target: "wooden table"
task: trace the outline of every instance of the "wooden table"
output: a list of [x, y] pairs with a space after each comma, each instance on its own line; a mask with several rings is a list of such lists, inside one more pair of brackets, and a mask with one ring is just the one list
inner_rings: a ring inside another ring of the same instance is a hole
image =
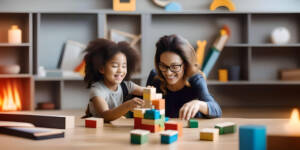
[[[253, 124], [266, 125], [268, 133], [284, 133], [285, 126], [289, 120], [287, 119], [254, 119], [232, 118], [204, 119], [199, 119], [199, 128], [194, 129], [188, 128], [183, 128], [183, 136], [175, 143], [168, 145], [160, 144], [160, 137], [159, 133], [151, 134], [149, 136], [149, 142], [143, 145], [130, 145], [130, 132], [133, 128], [133, 119], [119, 119], [108, 124], [105, 124], [103, 129], [84, 128], [84, 121], [77, 117], [76, 118], [76, 127], [73, 129], [67, 129], [65, 132], [65, 138], [53, 139], [38, 141], [6, 135], [0, 135], [1, 150], [33, 150], [37, 149], [42, 150], [63, 150], [70, 149], [90, 150], [117, 149], [121, 150], [148, 149], [154, 150], [159, 149], [186, 150], [201, 149], [206, 150], [210, 149], [217, 150], [238, 150], [238, 132], [233, 134], [223, 135], [220, 136], [218, 141], [213, 142], [209, 141], [199, 141], [199, 132], [201, 128], [208, 127], [212, 127], [217, 123], [228, 121], [237, 123], [237, 125]], [[182, 121], [186, 127], [187, 121]], [[181, 120], [172, 119], [172, 120], [181, 121]]]

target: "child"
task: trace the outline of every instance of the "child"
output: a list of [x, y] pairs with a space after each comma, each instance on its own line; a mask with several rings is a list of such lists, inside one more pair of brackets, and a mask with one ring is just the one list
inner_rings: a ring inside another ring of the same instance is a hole
[[140, 56], [138, 54], [128, 43], [124, 42], [116, 43], [112, 41], [104, 39], [98, 39], [89, 43], [87, 49], [85, 50], [87, 53], [84, 58], [86, 63], [85, 74], [84, 80], [87, 84], [87, 86], [90, 90], [90, 99], [86, 113], [86, 117], [94, 116], [95, 117], [100, 117], [104, 118], [104, 121], [107, 122], [114, 120], [120, 117], [125, 114], [130, 110], [134, 108], [142, 106], [144, 104], [143, 100], [137, 97], [126, 101], [126, 96], [129, 94], [140, 96], [142, 96], [143, 91], [143, 87], [141, 87], [128, 80], [129, 80], [131, 75], [136, 71]]

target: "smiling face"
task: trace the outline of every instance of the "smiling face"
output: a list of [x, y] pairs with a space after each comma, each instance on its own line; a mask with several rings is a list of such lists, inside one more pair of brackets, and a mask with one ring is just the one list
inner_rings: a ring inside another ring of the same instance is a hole
[[122, 53], [118, 53], [114, 56], [113, 56], [111, 60], [106, 63], [104, 67], [99, 69], [99, 72], [103, 74], [104, 78], [104, 82], [110, 86], [115, 86], [121, 83], [125, 77], [127, 73], [127, 61], [126, 56]]
[[180, 56], [175, 53], [171, 52], [165, 52], [160, 55], [159, 71], [160, 70], [162, 74], [168, 85], [176, 86], [179, 84], [183, 83], [184, 67], [183, 61]]

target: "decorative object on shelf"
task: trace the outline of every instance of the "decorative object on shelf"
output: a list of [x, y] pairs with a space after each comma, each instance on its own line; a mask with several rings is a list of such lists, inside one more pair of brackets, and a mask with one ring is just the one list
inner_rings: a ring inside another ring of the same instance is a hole
[[228, 82], [228, 70], [226, 69], [219, 69], [218, 71], [219, 81], [222, 82]]
[[170, 2], [167, 6], [166, 4], [165, 11], [182, 11], [182, 6], [178, 3], [174, 2]]
[[278, 27], [274, 29], [271, 33], [271, 42], [274, 44], [287, 44], [289, 42], [290, 38], [290, 33], [288, 29], [284, 27]]
[[22, 42], [22, 32], [17, 25], [12, 25], [10, 29], [8, 31], [8, 43], [11, 44], [21, 44]]
[[78, 72], [83, 78], [85, 75], [85, 68], [86, 64], [84, 60], [82, 60], [82, 61], [74, 70], [74, 72]]
[[65, 46], [64, 50], [62, 54], [62, 58], [60, 68], [61, 69], [65, 71], [73, 71], [81, 62], [83, 60], [84, 54], [83, 52], [86, 47], [86, 45], [80, 43], [75, 41], [68, 40], [65, 45]]
[[20, 73], [20, 66], [18, 65], [0, 65], [0, 74], [16, 74]]
[[125, 41], [129, 43], [130, 45], [131, 46], [136, 48], [136, 44], [138, 43], [141, 38], [141, 35], [136, 35], [122, 31], [116, 30], [117, 29], [112, 29], [110, 30], [110, 34], [109, 36], [110, 40], [115, 41], [113, 42], [118, 42]]
[[240, 80], [240, 66], [232, 65], [234, 66], [229, 66], [228, 68], [228, 72], [229, 80], [232, 81], [236, 81]]
[[280, 73], [280, 79], [283, 80], [289, 80], [291, 81], [296, 80], [300, 80], [300, 69], [284, 69], [279, 71]]
[[136, 0], [113, 0], [113, 10], [116, 11], [135, 11], [136, 9]]
[[199, 66], [202, 66], [205, 52], [205, 49], [207, 42], [206, 40], [202, 41], [198, 40], [197, 43], [197, 47], [198, 47], [196, 51], [197, 63], [198, 61]]
[[44, 67], [45, 66], [39, 66], [38, 69], [38, 76], [42, 77], [46, 77], [46, 71]]
[[210, 6], [210, 10], [212, 11], [217, 10], [215, 9], [222, 6], [225, 7], [229, 9], [229, 11], [235, 11], [235, 7], [234, 3], [230, 0], [213, 0], [213, 1]]
[[169, 4], [172, 0], [152, 0], [157, 6], [165, 8], [164, 7]]
[[220, 32], [219, 36], [213, 44], [213, 45], [210, 49], [210, 50], [205, 59], [203, 64], [202, 69], [206, 76], [208, 77], [208, 76], [210, 72], [217, 60], [220, 54], [224, 47], [224, 46], [227, 42], [230, 36], [230, 30], [228, 26], [226, 25], [224, 25]]
[[164, 11], [182, 11], [182, 7], [179, 3], [175, 2], [172, 2], [172, 0], [152, 0], [157, 6], [162, 7], [166, 10]]
[[37, 104], [37, 109], [46, 110], [51, 110], [55, 109], [55, 104], [52, 102], [41, 102]]

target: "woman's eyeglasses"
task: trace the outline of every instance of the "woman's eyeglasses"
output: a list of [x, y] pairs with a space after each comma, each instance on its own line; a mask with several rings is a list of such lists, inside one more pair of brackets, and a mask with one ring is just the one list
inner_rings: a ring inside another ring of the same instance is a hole
[[173, 64], [169, 66], [165, 65], [161, 63], [159, 63], [159, 67], [160, 71], [165, 72], [169, 69], [171, 72], [178, 72], [181, 70], [181, 66], [184, 64]]

